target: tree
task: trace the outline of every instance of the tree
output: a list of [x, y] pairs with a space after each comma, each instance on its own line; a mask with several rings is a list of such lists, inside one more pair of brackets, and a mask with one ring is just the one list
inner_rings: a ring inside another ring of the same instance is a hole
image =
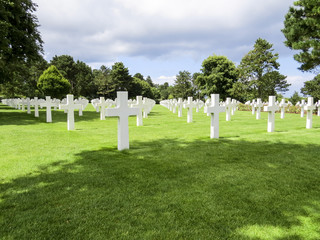
[[81, 61], [77, 60], [75, 64], [75, 71], [76, 73], [74, 79], [75, 77], [75, 82], [77, 83], [77, 87], [75, 89], [77, 90], [76, 95], [77, 96], [84, 96], [88, 98], [92, 98], [96, 97], [97, 89], [96, 85], [94, 83], [94, 79], [92, 70], [90, 66], [89, 66], [85, 63]]
[[110, 73], [112, 80], [114, 88], [113, 90], [114, 98], [116, 95], [116, 91], [128, 91], [129, 98], [134, 97], [130, 92], [130, 88], [132, 80], [132, 76], [129, 73], [128, 67], [127, 69], [122, 62], [116, 62], [112, 67], [111, 73]]
[[77, 83], [76, 72], [77, 74], [76, 64], [72, 56], [67, 55], [63, 55], [59, 56], [55, 55], [49, 64], [56, 66], [60, 73], [68, 80], [71, 85], [71, 93], [77, 97], [79, 96], [78, 81]]
[[210, 94], [220, 94], [220, 98], [224, 99], [229, 96], [229, 92], [233, 85], [237, 81], [239, 74], [238, 76], [238, 71], [234, 63], [225, 56], [220, 56], [214, 55], [209, 57], [203, 61], [201, 71], [203, 72], [198, 76], [196, 80], [196, 84], [199, 88], [203, 97], [205, 95], [210, 96]]
[[[269, 95], [275, 95], [277, 91], [283, 92], [288, 91], [289, 85], [286, 80], [286, 76], [280, 74], [278, 70], [280, 65], [277, 61], [278, 59], [278, 54], [273, 52], [275, 50], [271, 48], [274, 46], [262, 38], [260, 38], [255, 41], [254, 49], [244, 56], [239, 66], [240, 76], [240, 82], [242, 83], [237, 84], [238, 89], [242, 89], [245, 90], [244, 95], [250, 100], [256, 98], [260, 98], [264, 101], [267, 100]], [[230, 92], [235, 92], [234, 89]]]
[[38, 28], [38, 22], [37, 18], [33, 13], [36, 9], [37, 5], [30, 0], [1, 0], [0, 7], [0, 79], [0, 83], [15, 81], [19, 79], [14, 79], [18, 74], [19, 67], [17, 70], [17, 65], [31, 65], [33, 61], [39, 60], [43, 51], [42, 43], [43, 44]]
[[176, 75], [175, 83], [174, 84], [173, 89], [173, 93], [175, 98], [182, 98], [187, 99], [187, 97], [192, 96], [193, 96], [192, 81], [192, 77], [190, 72], [186, 71], [180, 71], [178, 75]]
[[115, 96], [113, 95], [114, 89], [114, 87], [112, 83], [111, 73], [111, 69], [103, 65], [102, 65], [99, 70], [95, 70], [93, 71], [94, 79], [94, 83], [97, 88], [97, 93], [107, 98], [111, 98]]
[[320, 100], [320, 74], [319, 74], [312, 80], [304, 82], [304, 86], [305, 87], [301, 88], [301, 93], [303, 93], [305, 95], [309, 95], [313, 97], [315, 101], [316, 101]]
[[144, 80], [144, 76], [140, 73], [136, 73], [133, 77], [138, 78], [141, 80]]
[[147, 76], [146, 81], [150, 86], [150, 87], [154, 87], [154, 84], [150, 76]]
[[290, 99], [289, 97], [289, 101], [294, 105], [296, 105], [296, 103], [302, 100], [302, 96], [301, 98], [296, 90], [293, 95], [292, 95]]
[[300, 63], [301, 63], [300, 70], [304, 71], [308, 71], [315, 70], [320, 64], [320, 19], [319, 0], [301, 0], [294, 2], [294, 6], [290, 7], [289, 11], [285, 17], [283, 33], [286, 38], [285, 45], [291, 49], [296, 50], [300, 50], [299, 53], [294, 55], [294, 59]]
[[44, 95], [53, 97], [54, 98], [58, 98], [60, 99], [69, 93], [71, 86], [68, 80], [64, 78], [57, 68], [53, 65], [51, 65], [48, 69], [44, 71], [42, 75], [40, 77], [37, 85], [40, 91], [41, 90], [42, 91]]
[[145, 81], [140, 79], [141, 78], [133, 77], [133, 79], [131, 83], [130, 89], [130, 94], [132, 98], [137, 96], [140, 95], [144, 97], [151, 98], [155, 97], [153, 95], [153, 94], [152, 90], [149, 84]]

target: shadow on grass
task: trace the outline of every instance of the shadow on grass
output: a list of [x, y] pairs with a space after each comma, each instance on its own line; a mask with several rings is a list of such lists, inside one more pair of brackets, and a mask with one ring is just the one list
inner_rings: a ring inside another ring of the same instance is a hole
[[[46, 122], [46, 109], [39, 109], [39, 117], [35, 117], [33, 109], [32, 108], [31, 114], [27, 114], [27, 111], [24, 111], [8, 107], [9, 106], [0, 105], [0, 125], [26, 125], [44, 123]], [[79, 116], [79, 112], [76, 110], [74, 114], [75, 118], [75, 122], [82, 121], [90, 121], [100, 119], [100, 113], [93, 111], [89, 111], [83, 110], [83, 116]], [[60, 110], [52, 110], [52, 122], [54, 123], [63, 122], [67, 122], [67, 114]]]
[[0, 185], [0, 236], [4, 239], [320, 239], [320, 151], [318, 145], [299, 145], [263, 142], [250, 142], [224, 139], [188, 142], [182, 142], [176, 139], [164, 139], [151, 142], [132, 142], [130, 150], [120, 152], [113, 148], [107, 148], [95, 151], [84, 151], [76, 155], [74, 162], [61, 161], [45, 166], [41, 166], [38, 171], [28, 176], [21, 177]]

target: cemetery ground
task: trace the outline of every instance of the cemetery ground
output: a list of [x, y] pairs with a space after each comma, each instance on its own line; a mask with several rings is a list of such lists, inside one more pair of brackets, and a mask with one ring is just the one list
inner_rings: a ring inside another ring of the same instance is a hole
[[136, 117], [129, 118], [130, 150], [117, 151], [117, 118], [109, 118], [102, 121], [90, 104], [81, 118], [75, 114], [75, 131], [67, 131], [66, 114], [60, 110], [52, 112], [53, 123], [45, 123], [45, 109], [41, 110], [39, 119], [24, 112], [0, 104], [0, 239], [278, 239], [320, 239], [320, 117], [314, 116], [313, 129], [306, 129], [306, 119], [297, 114], [286, 114], [284, 119], [280, 119], [280, 113], [276, 114], [275, 133], [267, 133], [267, 113], [261, 113], [261, 121], [249, 112], [236, 112], [229, 123], [225, 121], [225, 113], [220, 114], [220, 139], [210, 139], [210, 119], [201, 109], [199, 113], [194, 112], [193, 123], [188, 123], [185, 108], [181, 119], [164, 107], [156, 105], [140, 127], [136, 127]]

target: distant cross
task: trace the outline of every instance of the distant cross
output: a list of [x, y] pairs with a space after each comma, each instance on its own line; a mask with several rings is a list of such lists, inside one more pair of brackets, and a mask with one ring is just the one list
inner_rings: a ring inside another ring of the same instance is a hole
[[301, 110], [301, 117], [304, 117], [304, 108], [306, 105], [304, 98], [303, 101], [302, 99], [300, 104]]
[[30, 106], [31, 106], [30, 98], [28, 97], [26, 100], [27, 110], [27, 114], [31, 114], [31, 110]]
[[50, 96], [46, 96], [46, 101], [41, 103], [40, 104], [41, 108], [44, 107], [46, 107], [46, 122], [52, 122], [52, 119], [51, 108], [55, 106], [56, 104], [51, 100]]
[[312, 127], [312, 123], [313, 111], [315, 108], [314, 102], [313, 101], [313, 97], [308, 97], [308, 102], [306, 106], [304, 106], [304, 110], [308, 111], [307, 112], [307, 118], [306, 127], [307, 129], [311, 129]]
[[81, 104], [76, 104], [74, 103], [73, 98], [74, 96], [72, 94], [68, 94], [70, 95], [67, 95], [67, 103], [65, 104], [61, 104], [59, 105], [59, 109], [67, 110], [67, 124], [68, 130], [74, 130], [74, 110], [76, 109], [80, 109], [82, 107]]
[[195, 103], [194, 105], [193, 99], [192, 97], [188, 97], [188, 102], [184, 104], [184, 108], [187, 108], [188, 109], [187, 118], [187, 123], [191, 123], [193, 121], [192, 116], [193, 118], [192, 113], [194, 107], [195, 109]]
[[22, 107], [21, 110], [24, 111], [25, 111], [25, 105], [27, 105], [27, 100], [23, 98], [22, 100], [21, 98], [21, 103]]
[[207, 109], [211, 104], [210, 98], [209, 98], [207, 99], [206, 100], [204, 106], [204, 113], [208, 114], [206, 115], [208, 116], [211, 114], [207, 113]]
[[263, 106], [263, 102], [262, 104], [261, 98], [258, 98], [256, 104], [255, 102], [256, 114], [256, 118], [258, 121], [261, 117], [261, 109]]
[[34, 97], [33, 101], [32, 99], [31, 102], [34, 107], [35, 113], [35, 117], [39, 117], [39, 113], [38, 108], [40, 105], [41, 101], [38, 100], [38, 97]]
[[178, 117], [182, 117], [182, 113], [183, 103], [183, 99], [182, 98], [178, 98], [178, 100], [176, 104], [178, 112]]
[[211, 116], [210, 134], [210, 138], [219, 138], [219, 116], [220, 112], [224, 112], [225, 111], [225, 107], [220, 106], [219, 101], [219, 94], [211, 94], [211, 105], [207, 107], [207, 113], [212, 115]]
[[120, 91], [118, 92], [117, 93], [117, 105], [115, 108], [107, 109], [105, 114], [109, 117], [115, 116], [118, 117], [118, 150], [130, 149], [129, 148], [129, 132], [128, 121], [128, 117], [132, 115], [138, 115], [140, 109], [136, 108], [129, 108], [128, 103], [128, 92]]
[[264, 111], [268, 112], [268, 132], [274, 132], [275, 124], [275, 111], [279, 110], [279, 106], [275, 104], [275, 96], [269, 96], [269, 105], [264, 107]]
[[285, 108], [289, 105], [286, 103], [285, 104], [285, 99], [282, 99], [279, 105], [279, 106], [281, 110], [281, 117], [279, 118], [284, 119], [285, 112]]
[[231, 104], [231, 115], [233, 116], [235, 113], [237, 106], [237, 100], [236, 99], [232, 99]]
[[253, 100], [251, 104], [252, 108], [252, 115], [256, 114], [255, 113], [255, 100]]
[[139, 109], [139, 113], [137, 114], [136, 123], [137, 126], [143, 126], [143, 117], [142, 112], [143, 114], [144, 105], [143, 101], [142, 96], [136, 96], [136, 104], [133, 104], [132, 106]]
[[319, 99], [317, 105], [316, 103], [317, 111], [317, 116], [320, 116], [320, 101]]
[[[148, 114], [151, 112], [153, 105], [153, 103], [146, 97], [144, 97], [143, 100], [144, 109], [143, 110], [143, 118], [148, 118]], [[175, 111], [176, 105], [174, 101], [173, 102], [173, 111]], [[174, 100], [176, 101], [175, 98]]]
[[173, 103], [172, 110], [173, 114], [175, 114], [177, 109], [177, 100], [175, 99], [173, 99], [172, 105]]
[[109, 103], [107, 101], [106, 102], [104, 97], [100, 97], [100, 101], [96, 103], [95, 102], [95, 106], [101, 107], [100, 108], [100, 120], [105, 120], [105, 113], [106, 111], [104, 110], [108, 107]]
[[226, 113], [226, 121], [231, 121], [231, 111], [232, 105], [231, 98], [227, 98], [225, 103]]

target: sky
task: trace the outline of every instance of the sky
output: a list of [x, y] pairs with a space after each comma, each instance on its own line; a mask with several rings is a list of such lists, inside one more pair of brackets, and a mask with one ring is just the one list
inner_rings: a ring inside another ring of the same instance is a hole
[[39, 29], [44, 43], [45, 58], [48, 62], [56, 55], [70, 55], [76, 60], [83, 61], [94, 69], [99, 69], [101, 65], [110, 67], [116, 62], [123, 62], [129, 69], [130, 74], [140, 73], [145, 77], [150, 76], [155, 83], [162, 84], [166, 82], [174, 85], [174, 80], [179, 71], [200, 72], [202, 61], [213, 54], [226, 56], [238, 65], [245, 54], [252, 50], [255, 42], [258, 38], [262, 38], [273, 44], [274, 52], [279, 54], [280, 73], [287, 76], [287, 81], [292, 84], [284, 96], [289, 97], [296, 91], [300, 92], [303, 82], [314, 78], [314, 74], [301, 72], [297, 67], [301, 66], [293, 59], [293, 55], [298, 52], [289, 49], [284, 44], [285, 39], [281, 31], [286, 13], [293, 4], [294, 0], [131, 0], [33, 0], [38, 6], [36, 13], [40, 25]]

